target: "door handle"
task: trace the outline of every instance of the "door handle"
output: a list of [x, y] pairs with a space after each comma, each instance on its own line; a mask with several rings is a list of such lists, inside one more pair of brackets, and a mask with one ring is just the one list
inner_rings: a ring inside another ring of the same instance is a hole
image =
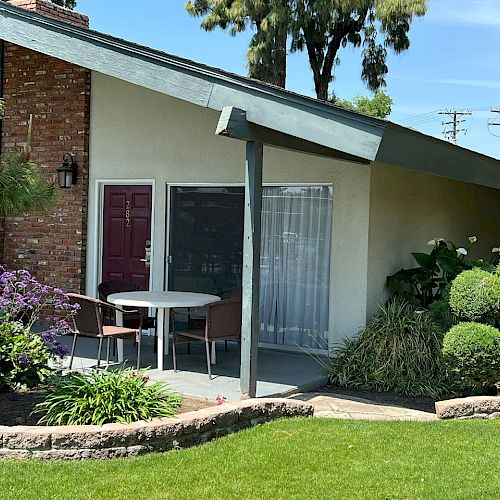
[[151, 241], [149, 240], [146, 241], [145, 250], [145, 258], [141, 259], [139, 259], [140, 261], [145, 263], [145, 267], [149, 268], [150, 267], [151, 253]]

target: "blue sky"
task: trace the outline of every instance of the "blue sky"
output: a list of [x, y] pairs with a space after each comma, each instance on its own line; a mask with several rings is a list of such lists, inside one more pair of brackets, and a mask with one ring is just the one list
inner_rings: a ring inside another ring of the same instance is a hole
[[[459, 136], [458, 145], [500, 158], [500, 127], [488, 127], [488, 120], [495, 119], [500, 124], [500, 113], [492, 114], [489, 110], [493, 107], [500, 108], [500, 59], [498, 55], [498, 38], [500, 34], [500, 0], [429, 0], [429, 10], [425, 17], [414, 21], [410, 34], [411, 48], [400, 56], [390, 55], [387, 91], [394, 100], [393, 112], [389, 119], [441, 138], [443, 117], [436, 113], [444, 109], [464, 109], [474, 112], [462, 126], [468, 129], [467, 135]], [[250, 33], [232, 37], [221, 31], [206, 33], [198, 27], [201, 20], [189, 17], [184, 8], [185, 0], [104, 0], [78, 0], [77, 10], [90, 16], [92, 28], [174, 54], [240, 74], [246, 75], [245, 55]], [[340, 54], [341, 64], [336, 71], [336, 78], [331, 87], [340, 98], [351, 98], [360, 94], [370, 94], [360, 79], [360, 49], [345, 48]], [[305, 54], [294, 54], [289, 57], [287, 87], [291, 90], [308, 95], [314, 95], [312, 77]]]

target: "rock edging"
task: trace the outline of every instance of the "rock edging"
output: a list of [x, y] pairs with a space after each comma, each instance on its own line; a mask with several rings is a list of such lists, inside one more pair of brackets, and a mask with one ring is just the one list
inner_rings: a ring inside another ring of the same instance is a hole
[[500, 396], [474, 396], [476, 397], [459, 398], [441, 401], [435, 403], [436, 414], [438, 418], [443, 419], [500, 419]]
[[106, 424], [102, 426], [64, 426], [56, 427], [34, 426], [0, 426], [0, 458], [75, 459], [103, 459], [119, 457], [128, 457], [156, 451], [160, 452], [197, 445], [228, 434], [281, 417], [312, 416], [314, 407], [307, 403], [286, 399], [276, 399], [252, 399], [224, 404], [182, 414], [174, 418], [155, 419], [149, 422], [140, 421], [130, 424]]

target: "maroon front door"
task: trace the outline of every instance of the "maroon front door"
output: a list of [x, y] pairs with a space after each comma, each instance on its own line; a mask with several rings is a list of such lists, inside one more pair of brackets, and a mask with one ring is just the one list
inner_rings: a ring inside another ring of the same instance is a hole
[[151, 186], [109, 185], [104, 187], [103, 255], [102, 268], [102, 280], [121, 280], [132, 281], [145, 289], [149, 289], [149, 263], [144, 261], [146, 257], [146, 246], [150, 246], [151, 234], [151, 209], [152, 191]]

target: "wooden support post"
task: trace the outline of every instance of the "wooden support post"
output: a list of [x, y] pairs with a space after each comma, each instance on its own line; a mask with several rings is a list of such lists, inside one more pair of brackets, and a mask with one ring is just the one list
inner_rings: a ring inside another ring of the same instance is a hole
[[242, 287], [242, 324], [240, 382], [241, 399], [256, 397], [258, 343], [260, 329], [259, 306], [260, 274], [261, 217], [262, 198], [263, 144], [258, 142], [246, 142], [246, 149], [245, 210], [244, 223], [243, 266]]

